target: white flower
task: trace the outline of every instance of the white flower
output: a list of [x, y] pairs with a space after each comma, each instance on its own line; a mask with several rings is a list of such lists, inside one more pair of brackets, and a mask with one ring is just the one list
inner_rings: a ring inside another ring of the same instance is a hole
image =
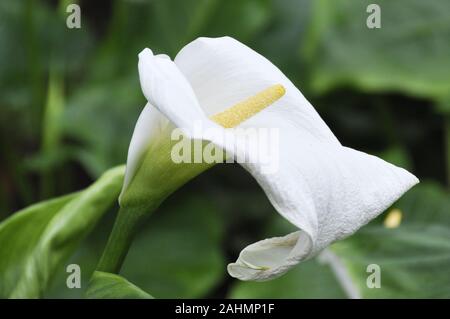
[[[342, 146], [312, 106], [286, 76], [268, 60], [243, 44], [229, 37], [217, 38], [200, 38], [186, 45], [172, 62], [167, 56], [155, 55], [147, 48], [139, 54], [139, 71], [142, 89], [148, 101], [137, 123], [129, 149], [124, 191], [128, 187], [150, 142], [169, 121], [177, 127], [186, 129], [187, 135], [194, 122], [201, 122], [206, 127], [218, 127], [209, 117], [274, 85], [281, 84], [285, 90], [285, 94], [271, 105], [242, 123], [238, 127], [278, 127], [280, 135], [279, 169], [276, 173], [266, 174], [259, 163], [243, 163], [243, 167], [250, 172], [260, 185], [277, 211], [300, 230], [285, 236], [266, 239], [248, 246], [240, 254], [236, 262], [228, 265], [229, 275], [244, 280], [267, 280], [282, 274], [298, 263], [315, 255], [334, 241], [347, 237], [386, 209], [406, 191], [418, 182], [417, 178], [405, 170], [390, 164], [374, 156]], [[212, 136], [207, 138], [221, 147], [227, 147]]]

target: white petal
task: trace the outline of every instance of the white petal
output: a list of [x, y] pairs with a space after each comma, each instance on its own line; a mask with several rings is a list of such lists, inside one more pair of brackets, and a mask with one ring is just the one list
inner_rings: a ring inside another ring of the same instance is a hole
[[278, 212], [301, 230], [294, 245], [294, 237], [284, 237], [282, 254], [280, 251], [280, 239], [259, 242], [245, 248], [235, 263], [229, 265], [228, 270], [231, 275], [242, 280], [265, 280], [277, 277], [298, 263], [312, 257], [334, 241], [347, 237], [381, 213], [410, 188], [418, 182], [417, 178], [405, 170], [390, 164], [376, 157], [348, 148], [319, 142], [314, 138], [306, 138], [292, 127], [283, 129], [282, 134], [290, 133], [290, 136], [280, 137], [281, 144], [279, 170], [274, 174], [264, 174], [259, 164], [242, 164], [257, 180]]
[[129, 185], [139, 165], [140, 161], [145, 153], [150, 142], [158, 136], [165, 126], [169, 124], [168, 120], [154, 107], [148, 103], [147, 104], [142, 111], [136, 123], [130, 143], [128, 151], [126, 169], [123, 186], [119, 198], [119, 202], [124, 192]]
[[[278, 101], [241, 125], [251, 127], [272, 125], [273, 121], [278, 119], [280, 126], [288, 118], [296, 123], [309, 134], [315, 135], [319, 139], [335, 144], [339, 143], [336, 138], [308, 101], [286, 76], [274, 65], [264, 57], [238, 41], [229, 37], [220, 38], [199, 38], [184, 47], [175, 58], [175, 62], [191, 85], [198, 101], [208, 116], [218, 113], [231, 106], [246, 99], [275, 84], [282, 84], [286, 90], [286, 94]], [[262, 120], [262, 114], [266, 114], [268, 121]]]
[[147, 48], [142, 51], [139, 55], [139, 61], [138, 65], [140, 81], [142, 90], [148, 101], [169, 119], [178, 127], [183, 128], [189, 128], [194, 121], [206, 121], [206, 117], [199, 105], [195, 95], [190, 85], [173, 61], [166, 55], [153, 55], [152, 51]]
[[[382, 212], [418, 181], [413, 175], [378, 158], [342, 146], [311, 105], [294, 85], [269, 61], [246, 46], [231, 38], [226, 37], [215, 39], [200, 38], [184, 47], [174, 60], [190, 83], [200, 104], [208, 115], [214, 114], [274, 84], [282, 84], [286, 90], [285, 96], [241, 125], [243, 127], [259, 127], [278, 128], [280, 133], [280, 145], [275, 149], [279, 155], [279, 169], [274, 173], [268, 174], [261, 163], [247, 163], [243, 165], [257, 180], [278, 212], [301, 230], [284, 237], [261, 241], [245, 248], [235, 263], [229, 265], [228, 270], [232, 276], [245, 280], [267, 280], [280, 275], [299, 262], [309, 258], [334, 241], [348, 236]], [[210, 137], [217, 145], [227, 148], [220, 140]], [[235, 144], [240, 144], [240, 137], [236, 136]], [[237, 153], [245, 151], [238, 146]]]
[[139, 55], [139, 59], [138, 68], [142, 91], [149, 102], [142, 111], [136, 124], [130, 144], [128, 152], [126, 173], [121, 193], [119, 198], [119, 202], [124, 192], [131, 182], [143, 156], [145, 153], [149, 144], [161, 131], [167, 125], [175, 126], [185, 130], [185, 133], [192, 138], [197, 138], [191, 133], [196, 133], [190, 128], [196, 123], [205, 128], [216, 125], [207, 119], [204, 113], [200, 107], [190, 85], [179, 70], [170, 57], [164, 54], [154, 55], [150, 49], [146, 48]]
[[228, 265], [227, 270], [233, 277], [244, 280], [249, 280], [262, 281], [270, 279], [282, 274], [290, 268], [298, 263], [299, 256], [306, 258], [312, 244], [308, 235], [300, 230], [282, 237], [277, 237], [263, 240], [248, 246], [241, 252], [237, 261]]
[[[210, 39], [201, 38], [184, 47], [176, 58], [177, 67], [170, 59], [153, 56], [150, 50], [144, 50], [140, 57], [139, 68], [142, 88], [148, 100], [153, 104], [177, 126], [183, 128], [191, 128], [193, 121], [206, 121], [205, 129], [209, 124], [200, 107], [210, 116], [274, 84], [283, 84], [287, 94], [271, 106], [243, 123], [241, 127], [261, 127], [278, 128], [280, 133], [280, 145], [274, 150], [279, 151], [279, 169], [274, 173], [267, 173], [262, 162], [242, 164], [257, 180], [278, 212], [301, 230], [283, 237], [257, 242], [243, 250], [236, 263], [229, 265], [228, 269], [231, 275], [243, 280], [266, 280], [280, 275], [299, 262], [313, 256], [319, 251], [334, 241], [348, 236], [380, 213], [417, 182], [416, 178], [404, 170], [389, 164], [377, 158], [342, 146], [314, 109], [295, 86], [269, 61], [244, 45], [231, 38]], [[231, 149], [216, 136], [205, 137], [233, 154], [235, 149]], [[238, 155], [245, 151], [241, 136], [233, 136]], [[251, 159], [258, 157], [252, 153]]]

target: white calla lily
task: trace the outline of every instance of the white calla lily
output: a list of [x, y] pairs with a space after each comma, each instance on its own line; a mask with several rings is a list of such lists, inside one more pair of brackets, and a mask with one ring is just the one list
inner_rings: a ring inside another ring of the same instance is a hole
[[264, 171], [260, 163], [242, 163], [243, 167], [251, 173], [261, 186], [276, 210], [300, 230], [282, 237], [266, 239], [250, 245], [243, 250], [236, 262], [228, 265], [230, 275], [242, 280], [266, 280], [279, 276], [298, 263], [311, 257], [333, 242], [348, 236], [382, 212], [418, 181], [415, 176], [374, 156], [342, 146], [312, 106], [286, 76], [268, 60], [243, 44], [229, 37], [219, 38], [199, 38], [183, 48], [172, 62], [167, 56], [154, 55], [148, 48], [139, 54], [139, 73], [143, 92], [149, 102], [137, 122], [129, 150], [123, 194], [136, 174], [141, 160], [149, 144], [158, 134], [162, 127], [180, 127], [192, 138], [206, 138], [235, 156], [239, 150], [230, 149], [215, 137], [195, 136], [190, 133], [193, 123], [200, 122], [206, 127], [221, 127], [209, 118], [229, 107], [275, 85], [283, 85], [285, 94], [265, 109], [240, 124], [239, 127], [277, 127], [280, 133], [279, 170], [270, 174]]

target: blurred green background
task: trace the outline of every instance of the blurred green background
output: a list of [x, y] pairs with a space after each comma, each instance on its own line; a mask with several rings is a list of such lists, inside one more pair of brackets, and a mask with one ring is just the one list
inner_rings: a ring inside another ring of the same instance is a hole
[[[450, 2], [446, 0], [376, 0], [381, 8], [381, 29], [368, 29], [366, 6], [373, 1], [331, 0], [155, 0], [77, 1], [81, 8], [81, 29], [67, 29], [65, 8], [71, 1], [2, 0], [0, 4], [0, 221], [30, 204], [85, 188], [111, 167], [124, 163], [134, 125], [145, 102], [138, 80], [137, 55], [145, 46], [157, 53], [167, 53], [173, 58], [182, 47], [199, 36], [232, 36], [264, 55], [276, 65], [299, 87], [343, 144], [381, 157], [414, 173], [422, 181], [390, 209], [353, 236], [330, 247], [347, 269], [363, 297], [374, 298], [450, 297], [450, 108]], [[346, 296], [327, 263], [317, 259], [303, 263], [281, 278], [266, 283], [243, 283], [228, 277], [225, 264], [235, 260], [241, 249], [249, 244], [272, 235], [283, 235], [292, 228], [275, 211], [252, 177], [237, 165], [219, 165], [190, 182], [168, 199], [149, 220], [133, 245], [122, 271], [123, 276], [156, 297], [184, 297], [340, 298]], [[72, 256], [64, 262], [43, 295], [47, 297], [80, 297], [84, 290], [66, 288], [64, 264], [80, 263], [84, 288], [100, 256], [115, 217], [116, 207], [112, 207]], [[368, 289], [366, 266], [379, 263], [382, 271], [381, 289]], [[395, 229], [386, 228], [382, 222], [392, 208], [402, 211], [402, 223]]]

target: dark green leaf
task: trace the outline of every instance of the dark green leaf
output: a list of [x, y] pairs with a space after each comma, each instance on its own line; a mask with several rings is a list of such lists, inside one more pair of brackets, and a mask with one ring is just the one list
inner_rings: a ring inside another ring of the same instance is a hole
[[[402, 212], [403, 217], [400, 226], [396, 228], [386, 228], [381, 225], [370, 225], [362, 229], [353, 236], [332, 246], [332, 250], [339, 256], [347, 267], [354, 282], [358, 287], [362, 296], [369, 298], [446, 298], [450, 297], [450, 277], [448, 271], [450, 267], [450, 196], [437, 185], [424, 183], [417, 186], [404, 196], [394, 207]], [[381, 288], [368, 288], [366, 281], [371, 272], [366, 272], [369, 264], [378, 264], [381, 271]]]
[[95, 299], [152, 299], [153, 297], [121, 276], [114, 274], [103, 272], [95, 271], [93, 275], [88, 289], [86, 295], [88, 298]]
[[15, 214], [0, 225], [0, 247], [2, 247], [0, 254], [0, 295], [4, 297], [23, 298], [33, 298], [41, 296], [48, 286], [55, 272], [68, 257], [73, 253], [80, 242], [92, 229], [109, 206], [116, 200], [121, 187], [125, 168], [121, 166], [108, 171], [96, 182], [86, 189], [77, 193], [34, 205]]
[[311, 25], [311, 30], [305, 49], [308, 57], [313, 65], [312, 87], [320, 93], [338, 86], [349, 85], [365, 90], [376, 90], [401, 91], [415, 96], [438, 97], [447, 93], [450, 89], [450, 40], [450, 21], [448, 17], [450, 2], [439, 0], [424, 1], [420, 0], [382, 0], [375, 2], [381, 7], [381, 28], [370, 29], [365, 25], [370, 13], [366, 12], [367, 6], [374, 2], [369, 0], [357, 1], [349, 0], [327, 1], [314, 1], [314, 13]]

